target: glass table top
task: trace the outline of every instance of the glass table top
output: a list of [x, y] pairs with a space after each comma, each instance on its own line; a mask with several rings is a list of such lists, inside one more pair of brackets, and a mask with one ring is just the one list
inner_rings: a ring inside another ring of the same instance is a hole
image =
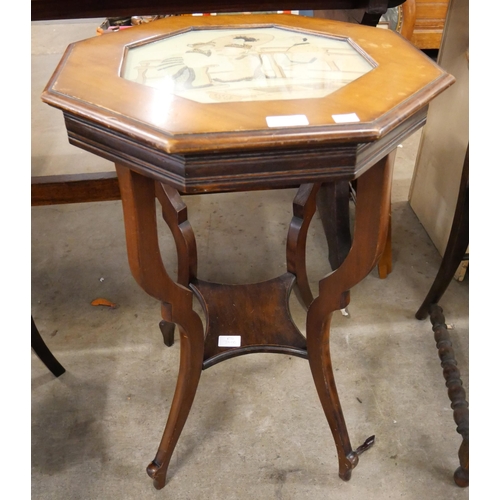
[[375, 62], [359, 51], [346, 37], [322, 36], [296, 30], [273, 27], [253, 28], [246, 27], [227, 29], [194, 29], [165, 38], [161, 40], [130, 47], [126, 53], [121, 76], [128, 80], [201, 103], [211, 103], [321, 98], [332, 93], [369, 72], [376, 66]]

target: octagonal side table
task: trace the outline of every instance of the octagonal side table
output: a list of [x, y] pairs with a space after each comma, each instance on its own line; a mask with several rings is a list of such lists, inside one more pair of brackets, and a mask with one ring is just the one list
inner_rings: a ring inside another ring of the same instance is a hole
[[[169, 417], [154, 461], [147, 467], [157, 489], [165, 485], [168, 465], [192, 405], [202, 370], [232, 357], [258, 352], [282, 353], [308, 359], [312, 376], [337, 448], [340, 478], [348, 481], [361, 453], [374, 443], [374, 435], [354, 450], [351, 445], [334, 379], [329, 348], [331, 313], [348, 305], [349, 291], [373, 269], [383, 251], [388, 225], [391, 182], [391, 154], [397, 144], [425, 123], [428, 102], [454, 82], [453, 78], [395, 32], [362, 26], [299, 16], [267, 15], [168, 18], [114, 34], [71, 44], [42, 95], [44, 102], [63, 110], [70, 143], [115, 162], [123, 205], [129, 265], [137, 282], [149, 294], [159, 300], [164, 325], [177, 324], [181, 337], [180, 369]], [[206, 282], [197, 277], [196, 241], [180, 194], [247, 191], [298, 186], [286, 246], [287, 272], [266, 282], [237, 285]], [[351, 251], [338, 269], [321, 279], [317, 298], [311, 294], [305, 266], [307, 229], [315, 209], [315, 196], [322, 182], [343, 182], [357, 179], [356, 223]], [[160, 200], [164, 218], [175, 239], [178, 256], [178, 278], [173, 281], [163, 266], [158, 241], [155, 201]], [[288, 301], [293, 286], [297, 286], [307, 312], [305, 337], [290, 317]], [[193, 307], [193, 299], [201, 302], [206, 318], [206, 329]]]

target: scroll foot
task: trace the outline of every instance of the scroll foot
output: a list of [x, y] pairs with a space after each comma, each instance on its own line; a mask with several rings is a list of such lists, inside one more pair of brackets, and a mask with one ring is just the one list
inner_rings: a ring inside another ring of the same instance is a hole
[[148, 465], [147, 469], [147, 473], [153, 480], [155, 489], [160, 490], [165, 486], [166, 482], [166, 471], [161, 470], [161, 466], [159, 466], [153, 461]]
[[352, 471], [358, 464], [359, 458], [356, 451], [352, 451], [346, 455], [345, 459], [346, 459], [344, 463], [339, 467], [339, 476], [342, 480], [347, 482], [351, 479]]

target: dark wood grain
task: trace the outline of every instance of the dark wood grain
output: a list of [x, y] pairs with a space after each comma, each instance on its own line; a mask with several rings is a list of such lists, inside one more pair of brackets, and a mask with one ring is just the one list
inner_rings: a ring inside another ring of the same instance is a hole
[[120, 200], [120, 192], [117, 177], [115, 172], [104, 172], [102, 173], [73, 174], [46, 176], [35, 176], [31, 177], [31, 206], [38, 206], [60, 204], [92, 202]]
[[345, 259], [351, 248], [351, 235], [349, 205], [350, 199], [350, 183], [346, 181], [341, 182], [331, 182], [323, 183], [317, 197], [317, 205], [321, 220], [326, 236], [328, 247], [328, 258], [332, 270], [336, 270]]
[[443, 371], [443, 375], [445, 379], [454, 419], [457, 426], [457, 431], [462, 437], [462, 442], [459, 451], [459, 465], [454, 474], [454, 479], [456, 484], [461, 487], [467, 487], [469, 484], [469, 413], [468, 404], [456, 360], [455, 355], [443, 312], [442, 308], [434, 303], [430, 308], [430, 319]]
[[392, 7], [401, 4], [405, 0], [385, 0], [381, 1], [365, 0], [306, 0], [281, 0], [261, 1], [251, 0], [242, 2], [227, 0], [192, 0], [188, 2], [177, 0], [148, 0], [141, 2], [134, 0], [85, 0], [77, 2], [69, 2], [62, 0], [31, 0], [31, 20], [40, 20], [71, 19], [98, 17], [177, 14], [188, 13], [219, 12], [257, 11], [312, 9], [368, 9], [372, 6], [384, 5]]
[[[206, 312], [207, 323], [205, 343], [204, 368], [208, 368], [219, 362], [233, 357], [250, 353], [261, 352], [288, 354], [307, 358], [305, 339], [292, 320], [289, 309], [288, 300], [295, 278], [293, 274], [287, 273], [279, 277], [265, 282], [245, 285], [226, 285], [194, 280], [191, 285]], [[241, 336], [241, 347], [218, 347], [219, 336], [233, 336]]]
[[291, 187], [313, 180], [320, 182], [327, 179], [351, 179], [355, 177], [355, 171], [357, 144], [339, 144], [334, 147], [293, 148], [273, 147], [257, 151], [241, 148], [248, 141], [236, 142], [232, 139], [234, 149], [240, 147], [241, 152], [214, 152], [209, 155], [194, 151], [186, 154], [170, 154], [159, 148], [90, 122], [67, 115], [66, 122], [70, 143], [90, 152], [144, 174], [160, 182], [170, 185], [184, 194], [207, 193]]
[[169, 321], [164, 320], [160, 321], [159, 326], [161, 332], [164, 340], [164, 344], [168, 347], [171, 347], [174, 343], [175, 324], [170, 321]]

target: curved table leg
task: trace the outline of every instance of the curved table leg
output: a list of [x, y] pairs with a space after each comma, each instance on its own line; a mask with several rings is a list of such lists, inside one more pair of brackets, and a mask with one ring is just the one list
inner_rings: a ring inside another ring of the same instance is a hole
[[348, 255], [338, 269], [320, 281], [318, 297], [312, 302], [307, 315], [307, 347], [310, 366], [317, 391], [337, 447], [340, 477], [346, 481], [350, 478], [352, 469], [358, 464], [358, 455], [370, 447], [374, 441], [374, 436], [370, 437], [365, 443], [356, 450], [352, 449], [335, 384], [330, 354], [329, 338], [330, 332], [330, 319], [333, 311], [345, 308], [349, 302], [349, 290], [369, 273], [377, 263], [384, 248], [388, 229], [392, 163], [391, 153], [359, 178], [357, 184], [356, 222], [352, 247]]
[[[203, 364], [204, 348], [204, 336], [202, 321], [192, 308], [192, 291], [181, 284], [173, 282], [164, 268], [159, 249], [156, 224], [155, 191], [155, 182], [117, 164], [125, 220], [127, 247], [130, 267], [135, 279], [146, 292], [162, 302], [162, 314], [165, 320], [178, 323], [181, 333], [181, 365], [174, 397], [166, 427], [155, 459], [148, 467], [148, 474], [154, 479], [156, 488], [162, 488], [165, 484], [168, 465], [194, 399]], [[341, 478], [348, 480], [358, 461], [358, 456], [373, 444], [374, 436], [367, 439], [364, 444], [355, 450], [351, 447], [334, 380], [329, 349], [330, 314], [335, 310], [344, 308], [348, 305], [349, 289], [365, 277], [375, 265], [383, 249], [387, 231], [390, 185], [390, 161], [386, 158], [367, 171], [359, 180], [356, 225], [353, 244], [350, 252], [340, 267], [321, 281], [319, 295], [311, 304], [307, 316], [307, 349], [312, 375], [338, 450], [339, 472]], [[297, 245], [302, 245], [310, 214], [303, 217], [295, 233]], [[306, 190], [305, 202], [300, 206], [309, 206], [314, 198], [316, 186]], [[293, 262], [300, 267], [303, 263], [300, 259]], [[302, 277], [306, 278], [304, 265]]]
[[[177, 190], [165, 184], [155, 182], [155, 194], [162, 207], [162, 216], [172, 233], [176, 247], [178, 260], [177, 282], [183, 286], [188, 287], [191, 280], [196, 278], [197, 270], [197, 250], [194, 232], [189, 222], [187, 208]], [[174, 342], [175, 325], [172, 321], [170, 304], [162, 303], [162, 321], [158, 324], [164, 340], [164, 344], [168, 347], [172, 346]]]
[[39, 358], [52, 373], [55, 377], [59, 377], [61, 375], [66, 371], [65, 369], [54, 356], [43, 340], [33, 319], [31, 316], [31, 346], [35, 353]]
[[[317, 203], [328, 244], [329, 260], [332, 270], [337, 269], [344, 260], [349, 252], [351, 245], [350, 214], [349, 209], [350, 192], [349, 183], [345, 181], [336, 183], [326, 183], [322, 185], [317, 197]], [[385, 279], [392, 271], [392, 255], [391, 222], [389, 218], [389, 226], [386, 241], [383, 252], [378, 263], [378, 271], [380, 279]]]
[[467, 148], [463, 168], [461, 180], [455, 213], [449, 238], [441, 264], [435, 279], [425, 299], [415, 315], [417, 319], [425, 319], [428, 315], [431, 304], [437, 304], [445, 292], [458, 268], [466, 253], [469, 242], [469, 194], [468, 190], [469, 168], [469, 148]]
[[299, 292], [299, 297], [306, 309], [313, 300], [313, 296], [309, 284], [306, 267], [306, 242], [308, 229], [313, 216], [316, 210], [316, 195], [320, 187], [320, 183], [312, 184], [301, 184], [293, 202], [293, 217], [288, 231], [286, 252], [287, 260], [287, 271], [296, 276], [296, 285]]
[[166, 184], [157, 182], [155, 185], [155, 194], [161, 205], [163, 218], [167, 224], [172, 233], [176, 247], [178, 259], [177, 283], [187, 287], [192, 280], [196, 278], [197, 272], [197, 247], [194, 232], [188, 219], [188, 214], [187, 207], [183, 201], [177, 190]]
[[[202, 369], [204, 348], [203, 339], [193, 339], [180, 327], [181, 339], [181, 355], [178, 379], [171, 408], [165, 429], [155, 458], [147, 468], [147, 473], [154, 481], [155, 488], [160, 489], [165, 486], [167, 470], [171, 457], [188, 416], [195, 396]], [[196, 325], [192, 326], [196, 329]]]
[[154, 480], [155, 487], [160, 490], [165, 484], [167, 470], [171, 456], [187, 418], [197, 387], [202, 368], [204, 343], [204, 334], [201, 319], [192, 309], [193, 292], [181, 284], [175, 283], [169, 276], [163, 264], [158, 243], [155, 198], [155, 181], [136, 173], [118, 164], [116, 168], [119, 180], [124, 216], [128, 258], [131, 271], [138, 284], [150, 295], [162, 302], [162, 314], [165, 320], [178, 324], [181, 335], [181, 352], [180, 369], [174, 397], [166, 427], [155, 460], [147, 467], [147, 472]]
[[339, 466], [339, 476], [346, 481], [350, 479], [352, 470], [357, 464], [359, 459], [351, 445], [334, 378], [331, 362], [329, 342], [331, 314], [324, 318], [308, 317], [307, 328], [307, 342], [308, 358], [316, 389], [332, 432], [336, 444]]
[[345, 259], [351, 247], [351, 237], [349, 207], [350, 191], [349, 181], [340, 181], [335, 183], [326, 183], [322, 184], [317, 196], [317, 205], [328, 244], [329, 260], [332, 270], [337, 269]]

